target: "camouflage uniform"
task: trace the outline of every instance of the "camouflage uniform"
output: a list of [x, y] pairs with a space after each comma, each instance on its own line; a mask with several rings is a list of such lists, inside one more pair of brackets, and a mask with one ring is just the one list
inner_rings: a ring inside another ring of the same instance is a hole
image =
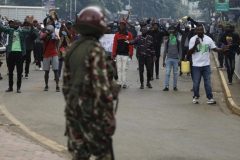
[[74, 43], [68, 53], [65, 59], [65, 63], [63, 91], [66, 102], [65, 114], [66, 116], [66, 136], [68, 136], [68, 148], [73, 156], [73, 160], [88, 160], [91, 156], [95, 156], [97, 160], [112, 160], [111, 151], [112, 153], [112, 136], [114, 133], [116, 125], [114, 111], [114, 94], [117, 98], [117, 93], [113, 93], [115, 84], [109, 74], [112, 70], [108, 66], [106, 61], [104, 49], [101, 47], [99, 42], [96, 38], [84, 36], [80, 40]]

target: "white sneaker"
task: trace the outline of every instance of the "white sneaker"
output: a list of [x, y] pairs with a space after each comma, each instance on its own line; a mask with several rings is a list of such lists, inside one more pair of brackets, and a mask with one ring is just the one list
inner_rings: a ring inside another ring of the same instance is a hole
[[211, 105], [212, 104], [216, 104], [216, 101], [213, 99], [208, 99], [207, 104]]
[[40, 68], [38, 69], [41, 71], [44, 69]]
[[192, 101], [193, 104], [199, 104], [198, 99], [197, 97], [194, 97]]

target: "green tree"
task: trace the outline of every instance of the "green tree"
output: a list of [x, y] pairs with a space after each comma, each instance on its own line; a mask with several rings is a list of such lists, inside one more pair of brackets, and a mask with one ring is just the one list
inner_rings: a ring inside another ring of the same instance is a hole
[[203, 18], [204, 16], [206, 20], [206, 16], [208, 20], [210, 20], [212, 13], [215, 12], [215, 0], [189, 0], [190, 2], [194, 2], [199, 1], [199, 9], [203, 11], [204, 15], [203, 13]]
[[[131, 0], [131, 6], [133, 7], [132, 12], [132, 13], [141, 17], [179, 17], [185, 14], [184, 12], [186, 11], [181, 5], [181, 1], [179, 0]], [[106, 7], [110, 12], [115, 13], [124, 9], [127, 4], [128, 4], [129, 0], [77, 0], [77, 12], [78, 12], [84, 7], [91, 4], [97, 4]], [[70, 0], [55, 0], [56, 2], [56, 7], [58, 7], [59, 8], [58, 13], [62, 18], [69, 18], [70, 8]], [[8, 4], [11, 5], [34, 6], [41, 6], [42, 4], [42, 0], [8, 0]], [[0, 0], [0, 4], [3, 5], [5, 0]], [[72, 4], [73, 11], [72, 15], [74, 15], [74, 4]], [[208, 0], [201, 0], [204, 1], [210, 1]], [[74, 3], [74, 0], [71, 1]]]

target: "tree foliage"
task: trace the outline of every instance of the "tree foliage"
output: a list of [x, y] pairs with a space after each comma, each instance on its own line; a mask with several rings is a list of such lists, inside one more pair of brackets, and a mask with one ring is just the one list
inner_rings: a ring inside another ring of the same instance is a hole
[[199, 9], [203, 10], [210, 9], [213, 11], [215, 6], [215, 0], [189, 0], [189, 2], [194, 2], [199, 1]]
[[[181, 1], [179, 0], [131, 0], [131, 6], [133, 7], [132, 12], [134, 14], [139, 16], [140, 17], [179, 17], [186, 14], [186, 9], [181, 6]], [[106, 7], [110, 12], [115, 13], [124, 9], [127, 4], [128, 6], [129, 0], [77, 0], [77, 11], [79, 11], [84, 7], [91, 4], [97, 4]], [[60, 8], [58, 12], [61, 17], [66, 18], [68, 17], [70, 10], [70, 0], [54, 0], [56, 1], [56, 5], [59, 9]], [[7, 0], [9, 5], [15, 5], [38, 6], [42, 5], [42, 0]], [[74, 11], [74, 0], [72, 0], [73, 10], [73, 14], [75, 14]], [[0, 4], [4, 4], [4, 0], [0, 0]]]

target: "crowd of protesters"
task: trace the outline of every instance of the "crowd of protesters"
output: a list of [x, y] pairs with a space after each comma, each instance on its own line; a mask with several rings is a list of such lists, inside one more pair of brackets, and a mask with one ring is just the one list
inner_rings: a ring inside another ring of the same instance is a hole
[[[216, 102], [213, 98], [211, 82], [210, 53], [213, 51], [218, 52], [220, 68], [223, 68], [223, 63], [226, 66], [229, 83], [231, 86], [235, 65], [235, 55], [240, 53], [239, 44], [239, 35], [234, 30], [234, 26], [230, 24], [224, 26], [220, 24], [216, 27], [211, 25], [210, 28], [206, 25], [196, 21], [190, 17], [186, 16], [171, 24], [167, 28], [154, 19], [149, 19], [136, 24], [134, 33], [131, 24], [129, 24], [127, 19], [119, 21], [119, 31], [115, 33], [113, 47], [112, 58], [116, 59], [118, 72], [118, 84], [123, 88], [127, 88], [127, 82], [128, 58], [132, 59], [133, 54], [132, 47], [136, 48], [136, 56], [137, 56], [140, 81], [140, 89], [144, 89], [144, 67], [146, 67], [147, 77], [146, 85], [148, 88], [152, 88], [150, 81], [154, 81], [154, 66], [155, 68], [155, 75], [156, 79], [159, 79], [159, 65], [161, 53], [161, 47], [163, 47], [162, 63], [165, 68], [165, 76], [163, 80], [163, 91], [169, 91], [169, 85], [171, 70], [173, 70], [173, 90], [178, 91], [177, 83], [178, 79], [178, 76], [182, 76], [180, 61], [190, 61], [190, 71], [187, 75], [191, 75], [193, 86], [191, 90], [193, 93], [193, 103], [197, 104], [200, 96], [199, 93], [199, 89], [202, 76], [203, 77], [207, 100], [207, 104], [215, 104]], [[115, 29], [113, 25], [113, 30]]]
[[[118, 21], [109, 23], [109, 29], [105, 34], [114, 34], [112, 54], [110, 58], [116, 63], [117, 76], [115, 77], [119, 86], [125, 89], [128, 88], [127, 79], [127, 72], [130, 61], [135, 53], [138, 61], [138, 65], [140, 84], [140, 89], [144, 89], [144, 68], [146, 68], [147, 77], [146, 80], [146, 86], [152, 89], [151, 81], [159, 78], [160, 61], [165, 69], [165, 77], [162, 78], [164, 88], [163, 91], [169, 91], [170, 86], [169, 82], [170, 80], [171, 70], [173, 73], [173, 90], [178, 92], [178, 76], [182, 76], [181, 68], [180, 62], [188, 60], [190, 63], [191, 69], [188, 75], [191, 75], [193, 83], [193, 103], [198, 103], [199, 93], [199, 88], [201, 77], [204, 79], [206, 94], [209, 104], [214, 104], [215, 102], [212, 95], [211, 82], [210, 60], [209, 55], [211, 50], [218, 51], [219, 68], [227, 67], [227, 72], [229, 84], [231, 86], [234, 73], [235, 65], [235, 54], [240, 54], [239, 44], [240, 42], [238, 34], [234, 32], [234, 26], [230, 24], [225, 25], [219, 24], [212, 25], [208, 28], [202, 24], [197, 22], [190, 17], [186, 16], [170, 24], [160, 24], [158, 20], [154, 19], [140, 20], [137, 22], [131, 22], [126, 18], [122, 18]], [[5, 40], [7, 45], [6, 54], [6, 61], [8, 69], [8, 75], [9, 85], [6, 92], [13, 92], [13, 72], [16, 65], [17, 71], [17, 93], [21, 93], [21, 87], [22, 77], [29, 78], [29, 69], [33, 52], [34, 62], [36, 66], [36, 70], [41, 70], [45, 71], [44, 78], [45, 85], [44, 92], [49, 90], [48, 82], [51, 67], [54, 74], [56, 85], [56, 91], [60, 92], [59, 81], [59, 77], [61, 76], [62, 68], [67, 50], [75, 40], [82, 37], [75, 32], [73, 22], [67, 21], [67, 22], [59, 20], [55, 11], [50, 11], [49, 14], [42, 23], [34, 19], [34, 17], [28, 16], [23, 23], [15, 20], [10, 20], [6, 19], [1, 21], [0, 29], [1, 35], [1, 42]], [[161, 50], [163, 50], [163, 54], [161, 56]], [[25, 63], [25, 69], [22, 68]], [[0, 73], [0, 80], [2, 78]]]
[[[8, 20], [6, 17], [2, 18], [0, 26], [1, 42], [4, 42], [6, 45], [6, 61], [8, 69], [8, 77], [9, 83], [8, 88], [6, 92], [13, 92], [13, 73], [16, 65], [17, 73], [17, 93], [21, 93], [21, 88], [22, 78], [29, 79], [29, 70], [31, 62], [32, 52], [34, 56], [34, 62], [36, 66], [36, 70], [44, 70], [45, 73], [44, 78], [45, 84], [44, 91], [48, 91], [48, 87], [49, 73], [51, 67], [55, 77], [54, 79], [56, 83], [56, 91], [59, 92], [60, 91], [59, 82], [59, 78], [61, 74], [63, 60], [66, 53], [66, 50], [71, 44], [77, 36], [73, 28], [72, 22], [59, 21], [56, 13], [53, 9], [49, 14], [44, 20], [43, 22], [39, 22], [31, 16], [27, 16], [23, 22], [15, 20]], [[22, 75], [25, 70], [25, 76]]]
[[[31, 16], [27, 16], [23, 23], [15, 20], [9, 20], [6, 18], [0, 22], [0, 40], [6, 44], [6, 65], [8, 69], [8, 88], [5, 92], [13, 92], [14, 70], [16, 66], [17, 74], [17, 85], [16, 89], [17, 93], [21, 93], [22, 79], [27, 79], [31, 77], [29, 70], [31, 62], [32, 52], [37, 70], [44, 70], [43, 84], [45, 81], [44, 91], [49, 91], [49, 79], [50, 69], [52, 69], [54, 74], [54, 79], [56, 83], [56, 92], [60, 92], [59, 80], [61, 75], [63, 75], [63, 93], [66, 103], [65, 113], [66, 119], [66, 130], [65, 135], [68, 136], [68, 150], [72, 153], [73, 159], [90, 159], [93, 155], [98, 159], [114, 159], [114, 155], [112, 137], [115, 131], [116, 126], [115, 115], [117, 110], [118, 100], [118, 94], [121, 88], [128, 89], [128, 70], [129, 64], [135, 53], [137, 58], [140, 83], [140, 89], [143, 90], [145, 86], [149, 89], [153, 88], [151, 81], [161, 78], [163, 83], [163, 91], [166, 92], [170, 90], [170, 83], [171, 72], [173, 72], [173, 83], [172, 88], [176, 93], [178, 90], [178, 77], [183, 75], [183, 68], [179, 67], [182, 61], [189, 61], [189, 70], [188, 75], [191, 76], [193, 96], [192, 103], [197, 104], [200, 97], [199, 91], [201, 78], [203, 78], [207, 100], [207, 104], [216, 104], [212, 93], [211, 78], [210, 55], [213, 51], [218, 52], [219, 64], [219, 68], [227, 67], [227, 72], [229, 85], [232, 85], [233, 76], [235, 67], [235, 55], [240, 53], [239, 45], [240, 41], [239, 35], [234, 30], [234, 26], [230, 24], [217, 26], [211, 25], [210, 29], [190, 17], [186, 16], [170, 24], [160, 24], [158, 20], [154, 19], [141, 20], [135, 23], [129, 21], [129, 16], [121, 18], [119, 21], [107, 24], [104, 10], [93, 5], [82, 10], [76, 17], [75, 26], [72, 22], [59, 20], [58, 16], [54, 10], [50, 10], [48, 15], [43, 21], [43, 23], [37, 21]], [[101, 46], [100, 39], [104, 34], [112, 34], [112, 51], [106, 49]], [[165, 77], [159, 77], [159, 73], [160, 61], [165, 69]], [[146, 68], [147, 77], [144, 83], [144, 69]], [[64, 74], [61, 73], [63, 64], [65, 68]], [[114, 102], [116, 102], [116, 108], [114, 108]], [[0, 68], [2, 63], [0, 60]]]

